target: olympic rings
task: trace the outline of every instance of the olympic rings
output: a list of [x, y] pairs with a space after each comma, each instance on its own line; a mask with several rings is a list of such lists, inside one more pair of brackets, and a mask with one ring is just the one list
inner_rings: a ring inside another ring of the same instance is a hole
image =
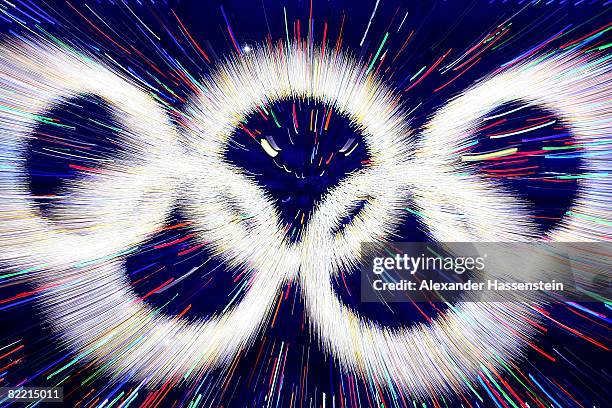
[[[504, 102], [522, 100], [550, 108], [571, 125], [579, 141], [587, 142], [601, 131], [610, 132], [610, 125], [592, 120], [592, 100], [610, 89], [573, 101], [571, 92], [599, 74], [585, 69], [576, 85], [563, 74], [581, 64], [570, 52], [546, 62], [523, 64], [478, 84], [439, 110], [424, 130], [422, 142], [416, 149], [407, 117], [396, 93], [347, 55], [297, 43], [285, 48], [266, 46], [219, 66], [203, 84], [205, 91], [192, 97], [186, 109], [187, 119], [182, 132], [189, 145], [187, 151], [179, 149], [176, 132], [154, 100], [101, 64], [72, 50], [61, 50], [53, 46], [22, 43], [0, 49], [0, 89], [0, 104], [16, 108], [0, 111], [1, 135], [0, 179], [2, 218], [0, 233], [18, 237], [14, 244], [0, 249], [0, 261], [17, 269], [40, 267], [37, 278], [44, 289], [42, 303], [49, 320], [68, 346], [80, 352], [79, 358], [102, 361], [105, 372], [118, 378], [129, 376], [151, 386], [171, 378], [192, 378], [203, 371], [227, 365], [243, 349], [249, 346], [267, 323], [275, 300], [287, 281], [299, 280], [310, 324], [325, 350], [336, 358], [344, 369], [377, 377], [377, 383], [422, 396], [462, 389], [466, 379], [475, 377], [482, 362], [497, 366], [500, 360], [520, 357], [525, 340], [534, 334], [524, 318], [535, 319], [528, 307], [517, 304], [461, 303], [430, 324], [409, 328], [388, 328], [365, 319], [341, 303], [330, 284], [333, 276], [356, 264], [362, 242], [388, 240], [401, 221], [409, 198], [427, 216], [423, 221], [432, 239], [443, 241], [521, 241], [538, 235], [527, 217], [528, 207], [509, 192], [475, 174], [456, 174], [464, 170], [455, 151], [472, 131], [476, 120]], [[371, 157], [371, 166], [350, 176], [328, 192], [317, 205], [300, 241], [288, 244], [269, 195], [223, 157], [228, 142], [237, 125], [260, 106], [278, 101], [299, 98], [326, 103], [353, 122], [362, 134]], [[163, 225], [173, 205], [183, 206], [201, 240], [231, 266], [241, 266], [249, 270], [249, 286], [242, 301], [223, 314], [191, 322], [159, 315], [134, 295], [125, 277], [122, 257]], [[65, 99], [82, 94], [96, 94], [108, 102], [124, 129], [122, 137], [131, 146], [105, 174], [89, 177], [71, 186], [77, 192], [60, 210], [60, 223], [40, 217], [25, 184], [23, 158], [26, 140], [42, 114]], [[602, 234], [571, 215], [547, 238], [592, 240]], [[576, 210], [610, 211], [607, 203], [596, 199], [605, 186], [599, 180], [582, 181]], [[366, 204], [343, 230], [336, 232], [340, 220], [361, 200]], [[603, 164], [588, 160], [589, 167], [598, 170]]]

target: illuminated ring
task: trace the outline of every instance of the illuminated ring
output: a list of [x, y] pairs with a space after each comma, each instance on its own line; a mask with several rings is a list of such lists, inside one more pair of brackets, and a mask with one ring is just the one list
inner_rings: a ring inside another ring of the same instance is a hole
[[[224, 154], [229, 139], [239, 124], [260, 106], [291, 98], [304, 98], [330, 104], [341, 114], [353, 121], [362, 133], [373, 165], [350, 176], [329, 192], [313, 212], [302, 241], [296, 244], [300, 255], [299, 276], [311, 324], [319, 336], [326, 351], [338, 359], [343, 368], [377, 376], [380, 384], [399, 385], [404, 391], [426, 394], [425, 384], [433, 382], [432, 388], [439, 390], [458, 389], [459, 374], [448, 371], [448, 364], [437, 371], [422, 353], [402, 361], [387, 357], [393, 353], [378, 354], [382, 347], [412, 345], [422, 340], [425, 345], [444, 338], [450, 343], [449, 331], [464, 328], [460, 335], [469, 339], [467, 346], [469, 357], [464, 359], [472, 377], [477, 370], [482, 347], [491, 345], [504, 358], [519, 350], [518, 339], [513, 337], [501, 342], [496, 332], [490, 332], [477, 325], [499, 328], [499, 316], [520, 326], [520, 315], [512, 307], [487, 309], [476, 304], [467, 305], [461, 310], [473, 320], [450, 316], [435, 323], [433, 328], [420, 331], [406, 331], [399, 335], [363, 320], [339, 303], [331, 288], [330, 278], [344, 268], [353, 265], [359, 259], [361, 242], [385, 240], [401, 221], [409, 191], [419, 184], [417, 180], [424, 173], [409, 158], [410, 131], [407, 119], [397, 101], [396, 95], [374, 77], [365, 74], [365, 69], [342, 54], [321, 54], [318, 49], [310, 50], [300, 44], [295, 44], [287, 50], [263, 48], [225, 65], [202, 85], [206, 91], [188, 107], [190, 118], [187, 125], [196, 162], [207, 163], [207, 168], [226, 168], [233, 174], [218, 179], [207, 193], [204, 188], [197, 191], [201, 198], [192, 202], [191, 207], [204, 209], [211, 200], [215, 200], [215, 190], [226, 184], [238, 198], [241, 189], [251, 181], [237, 169], [227, 164]], [[334, 232], [340, 221], [361, 200], [365, 201], [363, 208], [341, 232]], [[433, 378], [409, 376], [407, 372], [425, 366]], [[196, 176], [192, 182], [196, 187], [209, 177], [202, 174], [200, 183]], [[444, 352], [462, 352], [449, 346]], [[192, 213], [193, 220], [204, 220], [196, 213]], [[216, 200], [221, 207], [224, 199], [219, 195]], [[433, 361], [443, 361], [442, 355], [437, 355]], [[210, 222], [200, 222], [203, 230]], [[294, 270], [289, 270], [288, 278], [293, 277]], [[263, 191], [259, 197], [266, 199]], [[520, 213], [514, 219], [521, 219]]]
[[[400, 140], [405, 140], [410, 131], [405, 122], [390, 123], [377, 120], [377, 115], [397, 115], [402, 111], [392, 99], [394, 95], [371, 77], [365, 75], [362, 67], [341, 54], [319, 53], [297, 44], [288, 49], [262, 48], [219, 67], [202, 85], [206, 90], [192, 99], [186, 110], [188, 114], [184, 129], [189, 145], [192, 171], [187, 172], [183, 201], [187, 214], [202, 241], [213, 243], [215, 249], [229, 264], [248, 266], [254, 283], [247, 294], [259, 293], [259, 304], [244, 309], [244, 316], [252, 325], [241, 324], [225, 330], [235, 338], [244, 338], [244, 333], [254, 334], [253, 321], [263, 327], [266, 323], [277, 293], [286, 281], [295, 277], [300, 267], [317, 254], [306, 254], [300, 250], [301, 244], [289, 244], [279, 222], [277, 212], [267, 194], [239, 169], [229, 164], [224, 156], [230, 138], [239, 124], [260, 106], [290, 98], [306, 98], [331, 105], [358, 125], [364, 135], [373, 163], [372, 167], [351, 178], [350, 182], [364, 178], [367, 174], [392, 171], [392, 162], [406, 153]], [[384, 185], [390, 188], [393, 184], [381, 182], [378, 187], [385, 193], [378, 196], [372, 191], [360, 216], [335, 237], [339, 249], [335, 254], [339, 263], [357, 260], [361, 241], [385, 235], [394, 224], [391, 212], [394, 203]], [[370, 134], [384, 134], [383, 138], [376, 140]], [[246, 220], [239, 219], [241, 214], [246, 216]]]
[[[398, 389], [402, 392], [427, 398], [442, 392], [456, 392], [466, 386], [463, 376], [473, 381], [483, 360], [498, 366], [495, 356], [504, 360], [519, 357], [523, 340], [531, 335], [532, 330], [522, 317], [531, 313], [517, 305], [467, 303], [457, 305], [444, 315], [437, 318], [429, 325], [393, 328], [385, 327], [362, 317], [341, 303], [333, 288], [330, 278], [336, 267], [333, 263], [334, 239], [321, 232], [322, 225], [340, 221], [342, 217], [318, 217], [318, 213], [312, 217], [303, 240], [303, 252], [318, 254], [302, 265], [300, 275], [303, 295], [311, 326], [318, 333], [324, 349], [335, 357], [345, 369], [376, 379], [377, 383]], [[411, 163], [405, 167], [410, 170], [411, 180], [406, 183], [407, 173], [385, 174], [388, 179], [395, 179], [396, 186], [392, 194], [408, 196], [404, 189], [413, 192], [418, 185], [426, 180], [426, 169], [420, 170]], [[360, 185], [340, 185], [326, 196], [317, 211], [329, 214], [348, 193], [356, 194]], [[453, 205], [452, 210], [461, 214], [479, 230], [486, 230], [486, 225], [472, 209]], [[464, 237], [466, 241], [486, 240], [487, 236], [476, 236], [459, 224], [453, 230], [458, 237]], [[497, 222], [512, 224], [512, 220], [520, 222], [522, 212], [512, 211], [498, 217]], [[504, 209], [519, 210], [509, 195], [497, 203]], [[471, 200], [481, 203], [491, 202], [481, 191], [473, 190]], [[506, 323], [514, 328], [519, 335], [506, 329]], [[420, 210], [429, 215], [429, 207]], [[418, 183], [412, 177], [420, 177]], [[445, 194], [440, 192], [439, 199]]]
[[[552, 55], [540, 60], [527, 60], [504, 72], [490, 76], [452, 100], [439, 110], [423, 131], [423, 141], [416, 153], [419, 162], [442, 170], [448, 177], [449, 185], [464, 186], [470, 184], [491, 185], [490, 192], [503, 189], [500, 184], [468, 172], [467, 163], [462, 161], [460, 151], [478, 129], [480, 119], [504, 103], [519, 102], [548, 109], [556, 115], [569, 127], [576, 142], [582, 149], [583, 166], [580, 171], [588, 176], [577, 178], [578, 187], [577, 196], [571, 207], [556, 227], [547, 233], [545, 238], [554, 241], [588, 241], [609, 240], [611, 233], [612, 207], [607, 197], [612, 186], [612, 182], [608, 173], [610, 169], [608, 146], [598, 141], [602, 136], [612, 134], [612, 122], [609, 117], [612, 110], [612, 88], [605, 77], [611, 62], [570, 50]], [[443, 223], [433, 219], [432, 226], [438, 235], [444, 235]], [[435, 192], [431, 191], [431, 195], [421, 200], [421, 207], [430, 206]], [[518, 225], [513, 234], [523, 235], [522, 240], [529, 240], [529, 236], [520, 232], [522, 227]], [[493, 218], [497, 214], [486, 212], [487, 206], [481, 206], [481, 214]]]
[[[0, 83], [3, 89], [0, 100], [5, 109], [0, 111], [1, 128], [2, 170], [0, 177], [3, 193], [0, 199], [3, 211], [0, 226], [3, 232], [12, 234], [12, 239], [2, 245], [2, 258], [16, 267], [39, 267], [43, 264], [57, 266], [105, 256], [123, 251], [161, 226], [173, 199], [171, 170], [158, 171], [169, 167], [168, 155], [174, 148], [175, 133], [163, 113], [151, 99], [140, 90], [90, 59], [46, 45], [38, 46], [20, 42], [0, 48]], [[56, 218], [63, 218], [61, 223], [42, 218], [30, 194], [26, 179], [25, 151], [32, 132], [40, 122], [55, 123], [43, 115], [67, 99], [87, 95], [97, 95], [112, 107], [114, 118], [124, 126], [118, 137], [130, 144], [131, 149], [119, 152], [114, 164], [71, 184], [67, 190], [78, 190], [69, 203], [62, 201]], [[91, 190], [99, 192], [92, 200]], [[23, 259], [23, 252], [28, 252], [28, 259]], [[139, 217], [132, 216], [139, 211]]]
[[[499, 337], [499, 329], [502, 324], [497, 319], [501, 318], [516, 323], [514, 327], [527, 329], [520, 319], [520, 308], [508, 307], [485, 307], [475, 303], [462, 305], [460, 312], [448, 314], [434, 321], [433, 325], [413, 328], [385, 328], [358, 315], [340, 302], [331, 285], [330, 278], [342, 263], [336, 262], [338, 248], [337, 237], [328, 234], [344, 216], [344, 207], [359, 196], [374, 196], [383, 198], [393, 210], [392, 214], [359, 214], [363, 217], [387, 220], [402, 219], [407, 200], [419, 194], [418, 189], [424, 184], [439, 197], [444, 197], [445, 180], [432, 177], [429, 166], [410, 160], [389, 165], [377, 174], [373, 172], [353, 181], [349, 179], [328, 193], [311, 218], [302, 242], [304, 254], [317, 254], [301, 265], [302, 290], [311, 325], [319, 336], [325, 350], [336, 357], [344, 368], [377, 379], [377, 383], [399, 388], [403, 392], [429, 397], [437, 392], [457, 391], [466, 385], [458, 371], [450, 362], [457, 361], [464, 373], [473, 378], [478, 372], [480, 362], [486, 356], [489, 362], [493, 350], [502, 358], [509, 358], [521, 349], [518, 336]], [[511, 197], [500, 193], [490, 193], [484, 189], [473, 188], [465, 193], [475, 202], [486, 203], [488, 197], [498, 195], [502, 208], [519, 209]], [[387, 238], [389, 234], [377, 234], [372, 236], [360, 235], [360, 242], [377, 241]], [[521, 212], [510, 211], [508, 224], [520, 223], [525, 218]], [[471, 238], [465, 241], [474, 241], [473, 234], [464, 234], [463, 224], [454, 230], [454, 241], [462, 234]], [[475, 219], [473, 224], [485, 230], [487, 221]], [[452, 212], [461, 214], [467, 210], [459, 205]], [[385, 120], [385, 115], [374, 111], [374, 118]], [[359, 252], [355, 252], [353, 263], [358, 259]], [[423, 222], [429, 227], [429, 219]], [[432, 344], [441, 345], [437, 349]], [[499, 216], [497, 222], [505, 217]]]

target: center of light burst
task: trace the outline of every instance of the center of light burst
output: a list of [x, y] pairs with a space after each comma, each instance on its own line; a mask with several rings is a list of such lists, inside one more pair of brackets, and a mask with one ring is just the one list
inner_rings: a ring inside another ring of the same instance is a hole
[[318, 102], [291, 99], [260, 107], [237, 126], [227, 149], [225, 157], [228, 162], [243, 169], [275, 199], [277, 208], [285, 226], [287, 235], [291, 241], [296, 241], [316, 205], [328, 190], [350, 174], [369, 164], [369, 157], [367, 149], [359, 130], [346, 117], [339, 115], [333, 107]]

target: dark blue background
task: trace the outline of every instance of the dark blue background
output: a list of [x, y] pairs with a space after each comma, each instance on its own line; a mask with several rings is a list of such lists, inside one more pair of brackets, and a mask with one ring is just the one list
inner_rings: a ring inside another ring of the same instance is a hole
[[[498, 50], [485, 53], [481, 62], [441, 92], [432, 92], [450, 78], [434, 74], [402, 96], [407, 110], [421, 104], [412, 114], [412, 124], [417, 130], [442, 103], [498, 67], [572, 24], [575, 31], [566, 39], [578, 38], [610, 21], [604, 2], [556, 2], [527, 6], [527, 2], [431, 1], [403, 2], [381, 0], [363, 46], [359, 45], [374, 7], [374, 2], [334, 1], [313, 1], [312, 10], [315, 43], [321, 41], [324, 21], [328, 26], [327, 38], [334, 45], [344, 19], [342, 47], [365, 61], [378, 47], [386, 31], [390, 32], [387, 47], [397, 53], [411, 30], [415, 35], [393, 65], [385, 64], [380, 73], [389, 85], [404, 89], [408, 79], [424, 65], [429, 66], [451, 47], [455, 58], [512, 15], [513, 37]], [[105, 60], [105, 53], [148, 82], [150, 69], [134, 48], [163, 71], [177, 62], [196, 78], [206, 74], [215, 64], [235, 52], [222, 12], [222, 6], [239, 46], [255, 46], [270, 37], [273, 41], [285, 39], [284, 6], [290, 23], [300, 18], [303, 38], [307, 30], [311, 2], [236, 1], [218, 2], [129, 2], [131, 8], [146, 25], [161, 36], [160, 42], [153, 39], [121, 2], [92, 1], [88, 4], [104, 22], [99, 21], [83, 4], [42, 2], [17, 4], [30, 16], [18, 15], [35, 32], [40, 27], [61, 39], [82, 46]], [[323, 353], [305, 323], [299, 290], [294, 284], [286, 289], [287, 301], [283, 302], [275, 321], [243, 356], [229, 377], [222, 371], [209, 376], [198, 391], [191, 387], [175, 387], [163, 403], [190, 401], [197, 392], [204, 394], [204, 406], [265, 406], [268, 392], [276, 400], [270, 405], [288, 406], [294, 392], [299, 406], [319, 406], [324, 392], [329, 407], [348, 380], [333, 361]], [[241, 281], [234, 278], [242, 271], [232, 271], [210, 256], [205, 246], [185, 256], [177, 254], [197, 244], [192, 238], [176, 246], [154, 249], [158, 245], [190, 234], [188, 226], [160, 233], [126, 261], [127, 272], [137, 293], [143, 295], [171, 277], [179, 277], [194, 267], [207, 262], [200, 270], [172, 290], [146, 299], [155, 307], [170, 302], [165, 312], [176, 315], [191, 304], [187, 319], [222, 311]], [[228, 149], [228, 161], [262, 175], [255, 179], [274, 196], [284, 221], [299, 230], [293, 217], [298, 210], [307, 212], [326, 190], [349, 172], [360, 167], [368, 155], [362, 144], [353, 156], [333, 162], [324, 178], [307, 163], [312, 147], [311, 141], [299, 141], [284, 161], [310, 176], [302, 182], [278, 169], [251, 138], [237, 130], [236, 139], [250, 150]], [[609, 354], [554, 326], [538, 340], [538, 346], [552, 354], [555, 349], [565, 356], [552, 363], [533, 350], [518, 366], [540, 379], [564, 407], [575, 403], [549, 380], [553, 379], [585, 406], [605, 406], [610, 394]], [[21, 363], [4, 375], [2, 384], [16, 384], [29, 377], [29, 385], [49, 386], [43, 375], [31, 378], [67, 353], [41, 321], [33, 300], [0, 309], [0, 345], [23, 338], [26, 346]], [[50, 115], [74, 124], [75, 130], [62, 132], [43, 124], [36, 132], [93, 143], [111, 157], [122, 145], [113, 142], [113, 133], [84, 119], [94, 117], [102, 123], [115, 123], [102, 102], [90, 97], [76, 100], [80, 107], [55, 109]], [[58, 191], [65, 179], [78, 176], [78, 172], [67, 167], [67, 161], [44, 154], [45, 138], [33, 140], [27, 160], [33, 194], [51, 194]], [[364, 315], [387, 325], [407, 325], [426, 321], [411, 305], [369, 305], [359, 303], [359, 282], [355, 274], [335, 283], [340, 298]], [[520, 195], [533, 201], [534, 212], [552, 218], [561, 217], [575, 196], [575, 183], [552, 188], [526, 180], [506, 181]], [[95, 402], [96, 397], [106, 398], [112, 388], [105, 377], [81, 384], [94, 370], [76, 366], [64, 386], [68, 404]], [[575, 315], [568, 307], [554, 306], [555, 318], [590, 335], [607, 338], [610, 329]], [[321, 156], [337, 150], [349, 137], [361, 138], [346, 119], [333, 117], [327, 144], [321, 146]], [[194, 92], [184, 83], [160, 74], [158, 78], [177, 95], [164, 92], [159, 96], [181, 112], [183, 100]], [[283, 388], [270, 390], [266, 384], [281, 346], [288, 347], [284, 368]], [[417, 219], [408, 214], [397, 240], [424, 241], [427, 235]], [[287, 150], [286, 132], [253, 114], [246, 124], [262, 129]], [[213, 62], [209, 64], [180, 32], [174, 12]], [[2, 30], [9, 38], [28, 34], [28, 30], [16, 23], [0, 20]], [[526, 118], [550, 114], [534, 107], [510, 117], [517, 123]], [[579, 158], [554, 164], [573, 174], [581, 169]], [[28, 287], [0, 286], [1, 298], [10, 297]], [[75, 8], [111, 36], [115, 43], [103, 37], [76, 12]], [[288, 124], [292, 101], [277, 103], [277, 108]], [[307, 123], [312, 106], [302, 101], [298, 115], [301, 122]], [[370, 385], [356, 380], [365, 406]], [[177, 205], [171, 224], [187, 221]], [[42, 199], [41, 211], [52, 218], [52, 205]], [[541, 221], [542, 231], [551, 227], [556, 221]], [[462, 403], [458, 396], [444, 403], [454, 406]], [[540, 163], [546, 171], [559, 170], [549, 163]], [[395, 31], [407, 11], [408, 15], [399, 34]], [[436, 309], [428, 306], [427, 315], [436, 316]], [[490, 399], [479, 406], [496, 406]], [[485, 151], [500, 147], [487, 144]], [[568, 133], [562, 125], [558, 132]]]

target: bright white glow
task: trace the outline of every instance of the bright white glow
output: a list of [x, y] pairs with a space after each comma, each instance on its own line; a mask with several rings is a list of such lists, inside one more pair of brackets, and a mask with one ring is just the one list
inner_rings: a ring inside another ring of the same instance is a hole
[[[299, 253], [299, 277], [311, 327], [318, 336], [324, 349], [338, 360], [343, 368], [376, 378], [378, 384], [392, 385], [409, 394], [425, 396], [435, 393], [460, 389], [465, 386], [461, 374], [473, 379], [482, 360], [497, 366], [495, 355], [503, 359], [519, 356], [524, 343], [520, 337], [530, 335], [531, 329], [523, 317], [532, 313], [520, 306], [468, 304], [458, 306], [456, 311], [438, 319], [431, 325], [412, 328], [386, 328], [361, 317], [340, 302], [332, 289], [331, 278], [357, 262], [360, 253], [361, 243], [388, 239], [403, 219], [408, 201], [417, 189], [425, 189], [424, 194], [448, 195], [446, 180], [429, 177], [430, 169], [411, 158], [410, 146], [413, 141], [405, 112], [395, 103], [396, 95], [374, 76], [363, 76], [364, 69], [343, 54], [324, 54], [295, 45], [287, 51], [263, 49], [224, 66], [204, 85], [210, 91], [193, 100], [188, 110], [192, 119], [186, 125], [192, 142], [195, 163], [206, 163], [207, 168], [229, 167], [223, 157], [229, 139], [237, 126], [260, 106], [280, 100], [305, 98], [330, 105], [353, 122], [360, 131], [370, 154], [372, 165], [351, 175], [326, 194], [313, 212], [301, 241], [291, 247]], [[457, 205], [452, 210], [453, 221], [447, 234], [473, 241], [474, 234], [463, 225], [457, 225], [456, 219], [469, 217], [477, 231], [488, 231], [487, 240], [513, 240], [533, 233], [522, 205], [505, 192], [491, 193], [487, 184], [467, 185]], [[237, 193], [251, 181], [240, 169], [231, 167], [232, 176], [218, 179], [216, 186], [204, 189], [197, 187], [211, 182], [210, 175], [194, 172], [190, 174], [196, 200], [187, 200], [191, 218], [204, 231], [212, 224], [205, 216], [220, 187]], [[340, 221], [363, 199], [366, 203], [357, 216], [340, 233], [335, 233]], [[491, 218], [478, 216], [474, 209], [482, 205], [489, 207], [501, 229], [491, 228]], [[268, 212], [259, 212], [252, 209], [249, 214], [264, 219], [277, 218]], [[270, 265], [277, 256], [278, 251], [269, 251]], [[509, 322], [520, 335], [511, 332], [503, 325]], [[230, 238], [238, 244], [243, 239], [237, 234]], [[219, 200], [214, 208], [223, 208], [225, 200]], [[298, 270], [289, 270], [288, 276], [293, 276]], [[263, 190], [260, 200], [268, 200]]]

